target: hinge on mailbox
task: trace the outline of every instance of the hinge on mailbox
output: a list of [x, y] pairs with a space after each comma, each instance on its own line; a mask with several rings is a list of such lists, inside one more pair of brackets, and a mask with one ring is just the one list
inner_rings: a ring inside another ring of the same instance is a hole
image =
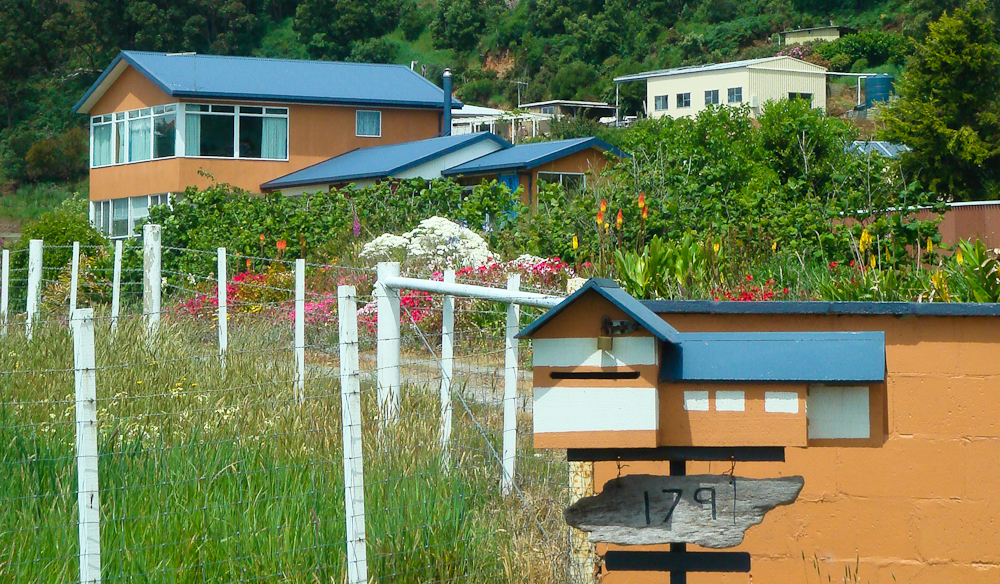
[[601, 334], [598, 338], [598, 349], [606, 351], [611, 351], [613, 346], [613, 337], [628, 334], [639, 329], [639, 325], [635, 321], [627, 320], [612, 320], [608, 315], [603, 315], [601, 321]]

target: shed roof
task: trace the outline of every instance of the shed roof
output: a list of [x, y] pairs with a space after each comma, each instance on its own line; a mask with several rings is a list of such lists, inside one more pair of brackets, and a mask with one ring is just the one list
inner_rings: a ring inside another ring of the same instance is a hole
[[530, 169], [552, 161], [589, 148], [595, 148], [602, 151], [610, 151], [619, 156], [628, 157], [626, 153], [595, 137], [523, 144], [495, 152], [463, 164], [447, 169], [441, 173], [445, 176], [472, 175], [504, 170], [515, 170]]
[[484, 140], [496, 142], [503, 148], [510, 148], [511, 144], [488, 131], [469, 134], [445, 136], [396, 144], [356, 149], [300, 170], [262, 184], [261, 189], [270, 190], [309, 185], [341, 183], [361, 179], [390, 177], [414, 167]]
[[[362, 105], [419, 108], [444, 108], [444, 91], [406, 66], [393, 65], [202, 55], [191, 53], [176, 54], [138, 51], [122, 51], [73, 108], [76, 112], [87, 113], [127, 67], [132, 66], [170, 96], [188, 98], [225, 99], [260, 102]], [[453, 98], [454, 107], [461, 107], [461, 103]]]
[[765, 64], [789, 59], [803, 63], [815, 68], [817, 72], [826, 72], [826, 68], [788, 56], [777, 56], [763, 58], [735, 61], [697, 66], [690, 66], [646, 72], [616, 77], [614, 82], [625, 82], [678, 75], [722, 70], [749, 67], [758, 67]]
[[549, 100], [545, 101], [521, 104], [517, 107], [524, 108], [547, 106], [551, 105], [554, 106], [580, 107], [601, 108], [610, 108], [614, 107], [605, 102], [584, 101], [570, 100]]
[[862, 154], [877, 154], [887, 158], [898, 158], [902, 153], [910, 151], [910, 148], [902, 144], [883, 141], [854, 141], [845, 149]]
[[826, 26], [784, 30], [777, 33], [782, 36], [790, 33], [809, 32], [821, 30], [827, 30], [834, 29], [843, 34], [852, 34], [858, 32], [857, 29], [849, 27], [833, 25]]

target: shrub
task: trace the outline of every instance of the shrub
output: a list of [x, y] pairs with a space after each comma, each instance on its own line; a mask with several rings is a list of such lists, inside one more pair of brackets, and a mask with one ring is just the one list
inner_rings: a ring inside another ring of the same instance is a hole
[[32, 145], [25, 155], [25, 170], [28, 178], [35, 181], [44, 180], [67, 180], [80, 175], [86, 170], [88, 162], [88, 144], [89, 139], [86, 129], [75, 127], [60, 135], [44, 139]]

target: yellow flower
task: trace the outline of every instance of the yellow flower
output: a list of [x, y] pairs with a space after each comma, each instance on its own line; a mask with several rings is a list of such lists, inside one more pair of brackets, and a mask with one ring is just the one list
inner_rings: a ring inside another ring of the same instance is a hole
[[932, 239], [929, 236], [927, 239], [927, 252], [929, 253], [933, 252], [934, 247]]
[[859, 251], [862, 256], [864, 253], [867, 249], [870, 249], [873, 239], [870, 233], [865, 229], [862, 233], [860, 237], [859, 246]]
[[777, 241], [775, 241], [773, 242], [771, 247], [772, 253], [776, 253]]
[[574, 251], [578, 249], [578, 240], [577, 236], [574, 235], [572, 239], [572, 246]]
[[963, 256], [961, 250], [956, 251], [956, 262], [960, 265], [964, 264]]
[[717, 242], [713, 244], [713, 247], [714, 253], [718, 254], [718, 251], [719, 253], [721, 247], [720, 243]]
[[136, 383], [139, 385], [143, 384], [142, 383], [142, 380], [138, 380]]

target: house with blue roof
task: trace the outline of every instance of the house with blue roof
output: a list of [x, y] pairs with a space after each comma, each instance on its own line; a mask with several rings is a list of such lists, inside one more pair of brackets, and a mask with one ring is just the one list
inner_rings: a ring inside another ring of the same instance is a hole
[[136, 221], [147, 215], [149, 206], [167, 202], [170, 196], [192, 185], [203, 188], [212, 181], [199, 170], [221, 183], [229, 183], [252, 192], [261, 192], [261, 185], [352, 151], [428, 139], [441, 135], [446, 106], [463, 104], [446, 96], [443, 90], [405, 66], [126, 51], [120, 53], [76, 105], [73, 111], [90, 116], [90, 180], [91, 218], [95, 225], [112, 237], [132, 236]]
[[522, 189], [522, 203], [534, 207], [540, 183], [560, 183], [568, 190], [579, 190], [598, 177], [611, 157], [626, 157], [624, 152], [596, 138], [581, 138], [513, 145], [488, 131], [470, 134], [439, 137], [405, 143], [360, 149], [343, 154], [262, 184], [260, 189], [265, 192], [280, 191], [285, 194], [324, 191], [349, 184], [363, 187], [382, 180], [420, 178], [428, 180], [450, 178], [470, 188], [484, 181], [497, 180], [513, 190]]

